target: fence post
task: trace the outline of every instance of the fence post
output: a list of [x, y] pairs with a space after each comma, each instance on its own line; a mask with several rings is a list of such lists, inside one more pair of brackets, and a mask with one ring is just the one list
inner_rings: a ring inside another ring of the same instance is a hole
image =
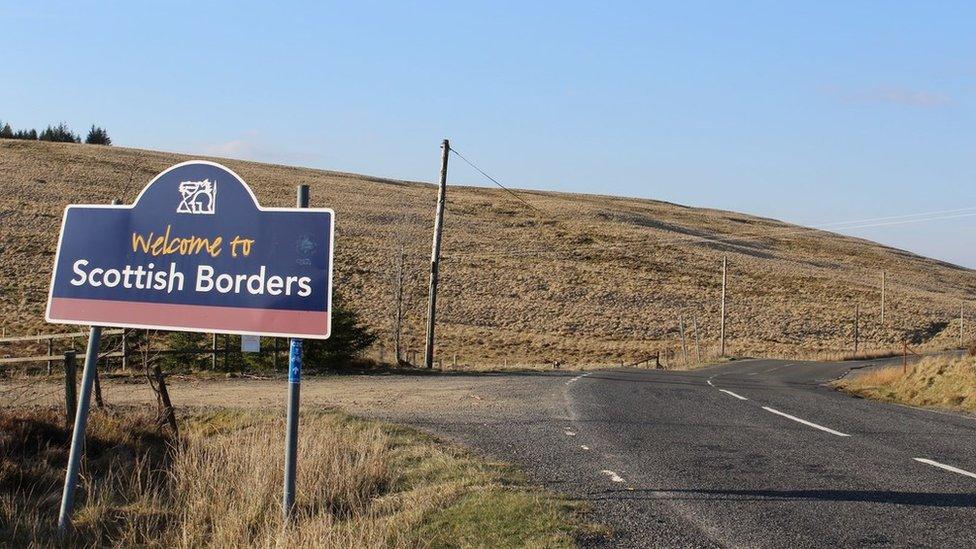
[[47, 338], [47, 353], [48, 357], [47, 364], [47, 374], [51, 376], [53, 369], [53, 338]]
[[277, 372], [278, 366], [279, 352], [280, 340], [278, 337], [274, 337], [273, 340], [274, 345], [273, 354], [273, 370]]
[[686, 343], [685, 332], [685, 328], [683, 315], [679, 317], [679, 327], [681, 339], [681, 346], [684, 366], [687, 367], [688, 365], [688, 355]]
[[153, 374], [157, 384], [158, 390], [158, 394], [163, 411], [163, 419], [169, 424], [173, 431], [174, 437], [178, 437], [178, 428], [175, 416], [175, 411], [171, 402], [166, 385], [164, 376], [159, 365], [155, 364], [153, 367]]
[[96, 407], [100, 408], [104, 408], [104, 403], [101, 390], [99, 374], [97, 368], [93, 373], [94, 377], [93, 382], [94, 396]]
[[696, 362], [699, 366], [701, 364], [701, 360], [700, 339], [697, 320], [697, 315], [693, 319], [693, 326], [695, 334], [696, 356]]
[[128, 343], [128, 330], [123, 329], [121, 336], [122, 355], [121, 360], [121, 367], [123, 372], [127, 371], [128, 363], [129, 348]]
[[907, 373], [907, 341], [903, 341], [903, 375]]
[[65, 393], [66, 419], [66, 424], [70, 426], [75, 416], [77, 408], [76, 377], [76, 351], [66, 351], [64, 355]]

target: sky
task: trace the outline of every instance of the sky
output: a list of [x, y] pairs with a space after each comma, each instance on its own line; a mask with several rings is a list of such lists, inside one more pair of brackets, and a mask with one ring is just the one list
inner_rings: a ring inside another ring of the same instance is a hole
[[[280, 163], [431, 182], [437, 179], [442, 138], [506, 186], [641, 197], [744, 212], [834, 229], [965, 266], [976, 268], [976, 2], [749, 2], [343, 2], [18, 2], [0, 0], [3, 46], [0, 52], [0, 119], [19, 129], [64, 121], [79, 131], [95, 123], [106, 127], [116, 145]], [[466, 165], [452, 161], [449, 181], [458, 184], [491, 184]]]

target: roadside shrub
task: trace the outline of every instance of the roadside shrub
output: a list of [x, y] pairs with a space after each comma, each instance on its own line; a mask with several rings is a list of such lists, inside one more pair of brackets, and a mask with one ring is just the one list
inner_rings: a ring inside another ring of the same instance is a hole
[[376, 341], [376, 335], [369, 330], [361, 321], [357, 312], [343, 304], [339, 298], [333, 298], [332, 327], [330, 338], [326, 340], [305, 340], [303, 351], [303, 362], [307, 369], [311, 370], [333, 368], [340, 367], [360, 355]]

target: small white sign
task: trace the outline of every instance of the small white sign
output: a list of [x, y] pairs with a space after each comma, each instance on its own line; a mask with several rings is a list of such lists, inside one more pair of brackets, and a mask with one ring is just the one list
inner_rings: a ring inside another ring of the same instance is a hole
[[260, 336], [256, 335], [251, 335], [245, 334], [241, 336], [241, 351], [244, 352], [256, 353], [260, 352]]

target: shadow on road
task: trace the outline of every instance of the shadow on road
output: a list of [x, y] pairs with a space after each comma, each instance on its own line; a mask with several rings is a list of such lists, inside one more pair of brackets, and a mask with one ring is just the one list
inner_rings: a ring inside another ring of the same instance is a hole
[[709, 500], [724, 501], [818, 501], [876, 503], [933, 507], [976, 508], [976, 494], [966, 493], [840, 490], [734, 490], [712, 489], [684, 489], [668, 490], [638, 489], [609, 492], [606, 497], [593, 497], [592, 500], [611, 499]]

